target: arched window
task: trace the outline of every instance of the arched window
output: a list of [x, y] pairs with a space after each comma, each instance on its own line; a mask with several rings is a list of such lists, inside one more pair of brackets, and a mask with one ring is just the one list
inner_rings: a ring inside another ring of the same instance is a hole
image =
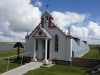
[[57, 33], [55, 36], [55, 51], [59, 51], [58, 50], [59, 39]]
[[36, 50], [38, 50], [38, 39], [36, 39]]

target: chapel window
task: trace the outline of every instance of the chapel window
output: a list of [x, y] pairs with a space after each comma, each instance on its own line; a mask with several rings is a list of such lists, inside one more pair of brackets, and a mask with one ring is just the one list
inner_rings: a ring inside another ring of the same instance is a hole
[[55, 36], [55, 51], [59, 52], [58, 51], [58, 47], [59, 39], [57, 33]]
[[38, 39], [36, 39], [36, 50], [38, 50]]

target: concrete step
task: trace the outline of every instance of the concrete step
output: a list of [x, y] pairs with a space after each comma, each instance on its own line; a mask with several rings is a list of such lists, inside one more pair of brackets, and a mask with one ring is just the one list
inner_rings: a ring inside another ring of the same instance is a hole
[[55, 65], [55, 63], [51, 61], [52, 62], [49, 61], [47, 65], [43, 65], [42, 67], [51, 67]]

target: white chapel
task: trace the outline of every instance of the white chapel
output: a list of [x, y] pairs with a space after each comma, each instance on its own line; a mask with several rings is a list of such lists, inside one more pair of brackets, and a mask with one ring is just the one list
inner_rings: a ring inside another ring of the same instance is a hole
[[72, 36], [70, 31], [70, 27], [68, 27], [68, 33], [67, 35], [55, 25], [52, 21], [53, 21], [53, 17], [48, 10], [43, 14], [43, 16], [41, 18], [41, 23], [39, 23], [39, 25], [33, 30], [31, 34], [27, 34], [26, 37], [26, 42], [25, 51], [27, 52], [31, 52], [31, 54], [27, 54], [27, 57], [31, 57], [33, 60], [34, 61], [43, 61], [43, 64], [48, 64], [49, 61], [55, 60], [60, 61], [64, 61], [65, 63], [70, 62], [72, 61], [72, 57], [80, 57], [87, 53], [89, 51], [89, 47], [87, 43], [87, 41], [84, 41], [76, 37]]

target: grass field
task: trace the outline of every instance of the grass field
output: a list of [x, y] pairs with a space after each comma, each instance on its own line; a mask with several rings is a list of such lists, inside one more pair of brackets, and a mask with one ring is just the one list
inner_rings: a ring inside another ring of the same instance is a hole
[[[26, 75], [86, 75], [86, 70], [88, 69], [85, 68], [73, 66], [69, 66], [59, 65], [55, 65], [49, 68], [44, 68], [42, 67], [38, 69], [27, 72], [29, 73], [23, 74]], [[91, 75], [100, 75], [100, 73], [96, 73], [94, 74], [88, 74]]]
[[[3, 72], [7, 71], [7, 69], [8, 59], [2, 59], [1, 61], [1, 58], [4, 58], [10, 56], [17, 55], [17, 50], [3, 50], [1, 51], [0, 52], [0, 73], [4, 73]], [[10, 59], [9, 63], [10, 61], [9, 68], [8, 70], [12, 69], [21, 65], [21, 59], [15, 59], [18, 57], [14, 57], [10, 58]], [[23, 53], [24, 51], [25, 50], [20, 50], [20, 53]]]
[[17, 42], [0, 42], [0, 44], [15, 44]]
[[40, 69], [37, 69], [33, 71], [30, 71], [27, 73], [23, 75], [85, 75], [85, 69], [83, 68], [72, 66], [56, 65], [54, 66], [49, 68], [45, 68], [41, 67]]
[[100, 55], [99, 51], [97, 47], [91, 47], [91, 49], [88, 53], [83, 56], [85, 58], [93, 58], [100, 59]]
[[[9, 57], [7, 56], [17, 55], [17, 50], [1, 50], [0, 53], [0, 58]], [[25, 51], [22, 49], [21, 48], [20, 53], [23, 53]]]

